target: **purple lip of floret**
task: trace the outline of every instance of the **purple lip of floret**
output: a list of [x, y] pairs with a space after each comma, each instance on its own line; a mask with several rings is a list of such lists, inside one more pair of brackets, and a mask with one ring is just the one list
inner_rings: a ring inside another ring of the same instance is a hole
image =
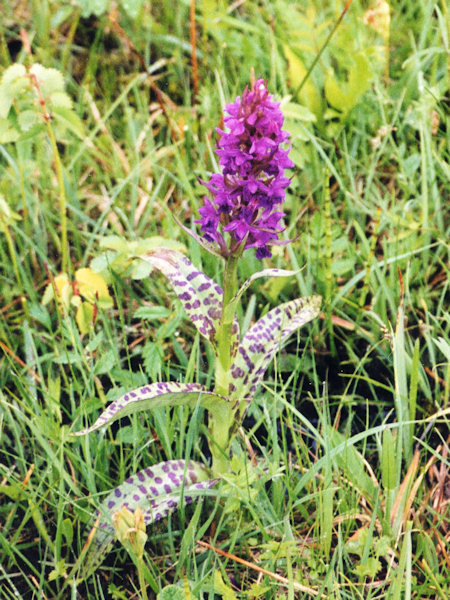
[[[283, 114], [266, 87], [264, 80], [259, 79], [252, 90], [246, 88], [241, 97], [237, 97], [235, 102], [227, 105], [224, 122], [229, 131], [217, 130], [221, 136], [216, 151], [223, 172], [212, 175], [208, 183], [203, 182], [213, 196], [212, 201], [205, 197], [203, 206], [199, 209], [201, 229], [207, 241], [217, 243], [223, 256], [227, 256], [243, 249], [255, 247], [257, 258], [271, 257], [270, 246], [277, 242], [278, 235], [284, 228], [282, 224], [284, 213], [276, 209], [284, 201], [286, 188], [290, 185], [290, 179], [284, 175], [284, 170], [294, 166], [288, 155], [289, 150], [282, 147], [289, 137], [289, 133], [283, 130]], [[222, 233], [229, 233], [230, 240], [228, 246]]]

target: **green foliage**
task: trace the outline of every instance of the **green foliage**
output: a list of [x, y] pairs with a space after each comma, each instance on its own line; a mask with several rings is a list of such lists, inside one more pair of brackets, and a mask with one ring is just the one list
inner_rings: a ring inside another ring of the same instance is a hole
[[[162, 526], [149, 526], [142, 571], [150, 600], [173, 582], [186, 598], [212, 598], [216, 571], [231, 594], [244, 598], [340, 597], [351, 600], [363, 598], [448, 598], [449, 577], [444, 554], [449, 510], [441, 494], [448, 471], [447, 441], [450, 380], [448, 298], [448, 116], [447, 9], [444, 2], [391, 2], [389, 32], [372, 28], [366, 12], [387, 3], [353, 1], [300, 92], [296, 91], [335, 25], [345, 2], [231, 2], [208, 0], [195, 2], [199, 93], [194, 96], [188, 2], [148, 2], [132, 16], [119, 1], [117, 18], [126, 38], [120, 35], [106, 16], [85, 18], [92, 5], [60, 0], [1, 2], [0, 43], [1, 116], [0, 121], [0, 193], [3, 199], [0, 220], [0, 574], [2, 598], [121, 598], [142, 594], [136, 561], [119, 543], [102, 566], [80, 583], [86, 531], [93, 512], [115, 485], [140, 470], [178, 456], [204, 462], [208, 432], [202, 411], [164, 407], [126, 417], [118, 435], [114, 426], [84, 438], [70, 438], [71, 424], [92, 423], [109, 403], [149, 380], [195, 381], [211, 389], [211, 352], [184, 316], [181, 303], [149, 265], [137, 259], [139, 240], [167, 240], [215, 281], [221, 276], [220, 263], [201, 249], [176, 225], [170, 213], [192, 230], [204, 189], [198, 181], [216, 169], [215, 133], [221, 108], [248, 84], [251, 68], [266, 80], [283, 105], [296, 164], [285, 208], [286, 238], [297, 238], [264, 265], [295, 272], [272, 283], [260, 278], [242, 293], [246, 308], [238, 311], [243, 333], [278, 304], [313, 293], [324, 296], [323, 314], [308, 327], [309, 337], [293, 335], [268, 370], [246, 414], [245, 438], [238, 432], [233, 445], [235, 474], [200, 503], [177, 509]], [[28, 75], [34, 61], [50, 79], [64, 80], [48, 107], [60, 157], [67, 202], [69, 261], [61, 267], [61, 216], [56, 209], [60, 191], [41, 104]], [[114, 306], [99, 310], [94, 325], [81, 336], [70, 294], [79, 268], [90, 268], [105, 280]], [[67, 276], [65, 296], [42, 305], [44, 290], [64, 272]], [[195, 543], [202, 540], [271, 574], [263, 574]], [[254, 272], [256, 261], [250, 254], [238, 272], [241, 283]], [[154, 344], [165, 345], [159, 372], [151, 362]], [[370, 71], [357, 83], [358, 62], [369, 61]], [[130, 40], [147, 66], [153, 82], [126, 41]], [[32, 49], [31, 56], [18, 33], [25, 28]], [[331, 81], [337, 92], [329, 98], [325, 85]], [[404, 282], [403, 307], [399, 282], [399, 268]], [[413, 450], [411, 463], [399, 449]], [[261, 463], [248, 470], [249, 456]], [[122, 248], [109, 248], [112, 235]]]
[[175, 585], [168, 585], [163, 588], [159, 593], [156, 600], [185, 600], [186, 596], [182, 589]]
[[[283, 43], [283, 51], [288, 63], [288, 72], [291, 88], [295, 97], [315, 115], [318, 125], [330, 135], [335, 135], [338, 130], [338, 125], [344, 121], [352, 110], [358, 104], [376, 76], [383, 72], [387, 52], [383, 36], [377, 38], [368, 26], [364, 25], [360, 16], [353, 10], [349, 11], [333, 36], [330, 32], [334, 21], [329, 11], [320, 11], [313, 3], [304, 8], [282, 0], [278, 0], [275, 9], [280, 29], [278, 38], [290, 40]], [[305, 81], [309, 67], [318, 51], [326, 43], [325, 53], [310, 77]], [[282, 35], [281, 27], [285, 28], [287, 36]]]
[[[86, 18], [92, 15], [99, 17], [112, 10], [114, 6], [111, 0], [76, 0], [76, 4], [81, 8], [81, 13], [82, 17]], [[118, 4], [131, 19], [138, 19], [139, 16], [144, 5], [144, 0], [119, 0]]]
[[36, 62], [28, 70], [23, 64], [13, 64], [4, 71], [0, 81], [0, 143], [16, 142], [36, 135], [45, 128], [45, 120], [54, 120], [57, 137], [63, 137], [68, 129], [80, 138], [84, 136], [84, 128], [82, 122], [73, 109], [71, 97], [64, 91], [64, 79], [61, 72], [53, 68], [47, 68]]

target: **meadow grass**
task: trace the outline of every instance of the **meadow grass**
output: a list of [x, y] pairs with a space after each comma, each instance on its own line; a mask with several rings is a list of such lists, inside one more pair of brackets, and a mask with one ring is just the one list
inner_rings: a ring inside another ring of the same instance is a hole
[[[193, 71], [188, 2], [127, 3], [138, 8], [138, 17], [125, 11], [86, 16], [75, 2], [32, 0], [5, 4], [0, 25], [0, 73], [15, 61], [60, 69], [76, 115], [82, 120], [82, 133], [55, 130], [56, 147], [45, 130], [0, 145], [0, 192], [20, 220], [0, 214], [0, 599], [121, 599], [142, 597], [135, 560], [118, 542], [91, 574], [83, 570], [83, 550], [94, 508], [114, 485], [145, 466], [178, 457], [209, 460], [203, 410], [159, 409], [85, 437], [73, 438], [69, 433], [94, 422], [104, 406], [124, 392], [151, 381], [193, 381], [212, 386], [211, 352], [184, 316], [181, 304], [160, 276], [141, 277], [129, 267], [113, 268], [110, 235], [130, 242], [157, 236], [182, 244], [193, 262], [218, 280], [222, 265], [196, 246], [171, 217], [192, 228], [205, 191], [199, 181], [217, 168], [214, 150], [222, 107], [242, 91], [254, 70], [283, 103], [296, 166], [286, 204], [286, 238], [297, 238], [267, 261], [267, 266], [299, 270], [293, 279], [257, 280], [249, 290], [239, 314], [243, 330], [279, 302], [316, 292], [323, 296], [323, 313], [278, 353], [233, 445], [232, 473], [195, 504], [148, 528], [144, 575], [149, 598], [300, 598], [371, 599], [448, 598], [450, 321], [449, 317], [448, 10], [445, 2], [401, 0], [392, 4], [390, 25], [365, 2], [353, 1], [305, 83], [303, 78], [341, 15], [345, 2], [200, 1], [195, 3], [197, 72]], [[98, 308], [94, 324], [81, 334], [75, 307], [42, 302], [45, 289], [64, 270], [73, 283], [76, 271], [92, 263], [107, 277], [113, 308]], [[240, 265], [241, 280], [260, 267], [251, 254]], [[61, 222], [60, 160], [68, 223]]]

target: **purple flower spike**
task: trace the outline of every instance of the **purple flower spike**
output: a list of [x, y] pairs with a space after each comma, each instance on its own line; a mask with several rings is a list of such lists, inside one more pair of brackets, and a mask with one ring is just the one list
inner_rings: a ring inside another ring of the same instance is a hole
[[[237, 97], [236, 101], [226, 106], [225, 124], [229, 131], [217, 130], [221, 135], [216, 152], [219, 156], [219, 163], [222, 168], [222, 173], [213, 174], [209, 182], [204, 184], [214, 197], [212, 203], [206, 196], [204, 206], [199, 209], [201, 217], [198, 222], [207, 242], [217, 242], [223, 256], [229, 256], [244, 244], [244, 249], [255, 247], [258, 259], [272, 256], [269, 247], [278, 240], [278, 234], [283, 230], [282, 219], [285, 214], [276, 208], [284, 201], [286, 188], [290, 185], [290, 179], [284, 175], [285, 169], [295, 166], [288, 156], [289, 148], [283, 148], [289, 136], [282, 128], [284, 118], [278, 104], [268, 92], [264, 80], [258, 79], [252, 90], [246, 88], [241, 97]], [[224, 233], [230, 234], [229, 244], [225, 242]]]

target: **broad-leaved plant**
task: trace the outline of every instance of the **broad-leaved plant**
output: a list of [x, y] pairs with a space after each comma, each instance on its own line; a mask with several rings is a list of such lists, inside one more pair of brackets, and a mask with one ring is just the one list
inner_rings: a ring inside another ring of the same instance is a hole
[[90, 553], [91, 561], [100, 557], [114, 538], [114, 514], [124, 507], [130, 511], [140, 510], [145, 524], [157, 521], [176, 509], [180, 502], [187, 504], [200, 495], [202, 490], [212, 487], [229, 471], [231, 441], [273, 357], [291, 334], [318, 315], [321, 299], [317, 296], [295, 299], [275, 307], [261, 318], [242, 337], [235, 311], [244, 292], [257, 277], [289, 277], [295, 272], [278, 269], [264, 269], [255, 273], [238, 288], [237, 263], [245, 250], [255, 248], [258, 260], [271, 256], [271, 245], [283, 243], [277, 239], [283, 228], [283, 213], [281, 208], [290, 179], [285, 175], [285, 170], [294, 167], [289, 157], [288, 134], [283, 128], [283, 116], [279, 106], [269, 93], [263, 80], [258, 80], [231, 104], [227, 105], [224, 121], [227, 131], [219, 130], [220, 139], [216, 150], [221, 168], [205, 185], [211, 194], [211, 199], [205, 197], [198, 221], [202, 235], [186, 229], [205, 249], [224, 261], [223, 285], [219, 285], [199, 269], [180, 251], [169, 248], [155, 249], [141, 256], [151, 267], [164, 275], [181, 302], [187, 315], [203, 338], [211, 345], [215, 358], [215, 382], [213, 390], [196, 383], [162, 382], [149, 384], [129, 392], [113, 402], [98, 418], [92, 426], [74, 434], [83, 435], [104, 427], [121, 417], [163, 406], [203, 407], [208, 411], [209, 439], [212, 462], [211, 466], [188, 460], [171, 460], [148, 467], [130, 477], [110, 492], [98, 508]]

